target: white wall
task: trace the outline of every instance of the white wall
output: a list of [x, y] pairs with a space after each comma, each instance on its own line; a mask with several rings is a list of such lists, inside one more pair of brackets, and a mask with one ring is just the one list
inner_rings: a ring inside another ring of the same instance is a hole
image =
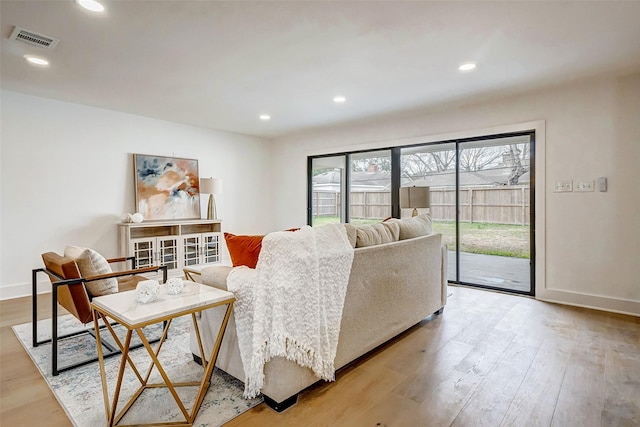
[[[408, 141], [417, 142], [478, 135], [488, 130], [515, 129], [522, 123], [543, 121], [542, 134], [543, 152], [538, 155], [536, 215], [538, 224], [536, 294], [537, 298], [640, 315], [640, 127], [640, 73], [625, 77], [592, 79], [502, 99], [479, 100], [475, 103], [384, 118], [276, 139], [273, 154], [274, 188], [284, 189], [274, 194], [274, 219], [276, 228], [304, 223], [306, 219], [306, 156], [349, 150], [385, 147], [404, 144]], [[601, 176], [608, 176], [609, 190], [604, 193], [553, 193], [553, 183], [559, 180], [591, 180]]]
[[[117, 224], [124, 212], [134, 212], [134, 194], [132, 153], [156, 154], [199, 159], [199, 174], [223, 179], [223, 194], [216, 196], [218, 215], [223, 221], [223, 229], [240, 233], [261, 233], [272, 231], [271, 202], [271, 148], [269, 140], [189, 126], [96, 108], [3, 91], [1, 95], [1, 131], [0, 256], [0, 299], [30, 294], [31, 269], [41, 267], [40, 253], [48, 251], [61, 252], [67, 243], [91, 247], [108, 256], [117, 256]], [[203, 196], [202, 211], [206, 217], [207, 196]]]

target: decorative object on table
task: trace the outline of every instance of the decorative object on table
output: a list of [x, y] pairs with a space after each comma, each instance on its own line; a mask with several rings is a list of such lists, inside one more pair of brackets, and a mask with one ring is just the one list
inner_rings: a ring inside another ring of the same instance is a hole
[[184, 287], [184, 283], [183, 279], [178, 277], [174, 277], [167, 280], [167, 294], [174, 295], [181, 293]]
[[207, 219], [217, 219], [217, 214], [214, 196], [216, 194], [222, 194], [222, 180], [217, 178], [213, 178], [204, 178], [200, 179], [200, 192], [203, 194], [208, 194], [210, 195], [208, 203]]
[[133, 154], [135, 186], [135, 204], [137, 211], [147, 220], [192, 219], [200, 219], [200, 210], [198, 160], [138, 154]]
[[138, 302], [143, 303], [148, 303], [154, 301], [157, 297], [159, 292], [160, 286], [158, 281], [154, 280], [146, 280], [138, 283], [136, 287], [136, 298]]
[[400, 205], [401, 209], [413, 209], [412, 216], [418, 216], [418, 209], [425, 208], [430, 208], [430, 192], [429, 187], [423, 186], [420, 187], [415, 186], [411, 187], [400, 187]]
[[141, 223], [145, 220], [144, 219], [143, 215], [139, 213], [135, 213], [131, 214], [132, 213], [128, 213], [124, 215], [122, 219], [123, 223]]

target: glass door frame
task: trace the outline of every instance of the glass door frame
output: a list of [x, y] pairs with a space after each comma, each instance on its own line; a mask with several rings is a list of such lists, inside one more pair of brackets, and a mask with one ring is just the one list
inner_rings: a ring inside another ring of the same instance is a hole
[[[531, 296], [535, 297], [535, 131], [526, 131], [503, 134], [464, 138], [455, 140], [456, 152], [456, 222], [455, 226], [456, 230], [456, 260], [455, 264], [456, 268], [456, 280], [448, 282], [462, 285], [488, 289], [511, 293]], [[513, 289], [508, 289], [481, 284], [466, 282], [460, 280], [460, 215], [460, 187], [459, 183], [460, 165], [460, 144], [467, 142], [476, 142], [486, 140], [493, 140], [518, 136], [529, 136], [529, 160], [530, 164], [529, 201], [529, 268], [529, 291], [524, 291]]]
[[[523, 131], [477, 136], [464, 138], [412, 144], [400, 146], [372, 148], [371, 149], [307, 156], [307, 224], [311, 225], [313, 216], [313, 160], [319, 158], [344, 156], [345, 167], [341, 190], [343, 194], [341, 211], [341, 222], [349, 222], [349, 191], [351, 155], [355, 154], [387, 150], [391, 150], [391, 203], [392, 217], [400, 218], [399, 189], [401, 185], [401, 149], [406, 148], [411, 148], [431, 146], [443, 144], [455, 144], [455, 184], [456, 188], [455, 205], [455, 231], [456, 245], [455, 280], [448, 280], [448, 283], [489, 289], [504, 292], [531, 296], [535, 296], [535, 260], [536, 256], [535, 245], [535, 130]], [[529, 239], [530, 261], [529, 265], [530, 277], [530, 288], [528, 292], [460, 281], [460, 197], [459, 193], [460, 173], [460, 144], [512, 137], [529, 136], [529, 173], [530, 177], [529, 188]]]

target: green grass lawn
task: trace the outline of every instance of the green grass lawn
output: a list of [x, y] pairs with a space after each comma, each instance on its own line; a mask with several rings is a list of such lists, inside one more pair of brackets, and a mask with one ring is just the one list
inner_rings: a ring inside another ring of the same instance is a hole
[[[524, 226], [504, 224], [480, 223], [460, 223], [460, 248], [462, 252], [522, 258], [530, 258], [529, 247], [529, 226]], [[443, 234], [443, 242], [448, 246], [450, 250], [455, 250], [455, 221], [433, 221], [433, 232]], [[313, 219], [313, 226], [319, 226], [330, 223], [337, 223], [341, 221], [336, 217], [320, 217]], [[379, 218], [366, 220], [352, 220], [353, 225], [371, 224], [380, 222]]]

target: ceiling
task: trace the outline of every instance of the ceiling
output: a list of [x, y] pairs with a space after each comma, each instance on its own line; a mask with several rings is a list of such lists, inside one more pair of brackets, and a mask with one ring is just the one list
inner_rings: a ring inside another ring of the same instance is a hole
[[[640, 69], [640, 1], [568, 2], [468, 2], [460, 1], [434, 2], [226, 1], [103, 1], [107, 11], [99, 15], [82, 9], [73, 1], [0, 1], [2, 89], [199, 126], [271, 138], [306, 130], [488, 96], [507, 94], [599, 74], [633, 72]], [[15, 25], [61, 40], [54, 49], [44, 49], [8, 39]], [[51, 66], [44, 68], [31, 66], [22, 58], [26, 53], [48, 57]], [[477, 70], [463, 73], [456, 68], [465, 61], [477, 62]], [[338, 105], [331, 99], [342, 94], [348, 101]], [[259, 114], [270, 114], [271, 121], [259, 121]]]

